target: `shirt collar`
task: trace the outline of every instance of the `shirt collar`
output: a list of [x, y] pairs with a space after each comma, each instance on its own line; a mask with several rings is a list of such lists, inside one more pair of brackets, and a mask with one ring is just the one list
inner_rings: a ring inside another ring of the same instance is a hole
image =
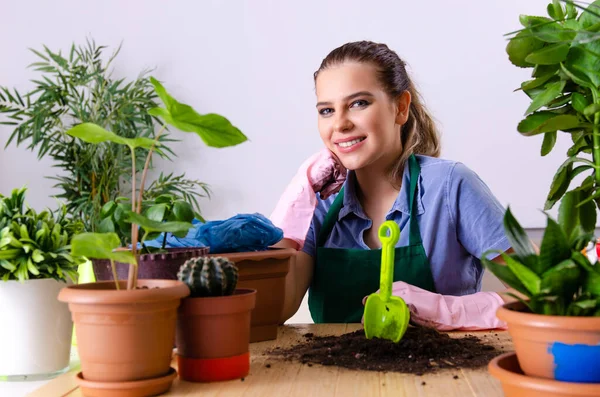
[[[365, 219], [369, 219], [362, 209], [356, 193], [357, 188], [356, 183], [356, 179], [354, 171], [349, 171], [344, 186], [344, 190], [343, 205], [339, 212], [338, 221], [350, 214], [354, 214], [359, 217]], [[388, 215], [398, 211], [410, 216], [410, 171], [407, 163], [404, 169], [401, 189]], [[417, 186], [416, 198], [417, 210], [417, 215], [424, 214], [424, 207], [422, 201], [422, 178], [420, 174]]]

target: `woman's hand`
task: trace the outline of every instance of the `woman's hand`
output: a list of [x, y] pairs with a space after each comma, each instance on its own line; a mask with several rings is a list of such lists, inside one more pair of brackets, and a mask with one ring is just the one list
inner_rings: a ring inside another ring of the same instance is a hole
[[[400, 297], [406, 302], [411, 314], [411, 321], [417, 324], [442, 331], [461, 330], [507, 329], [506, 323], [496, 318], [496, 310], [505, 303], [496, 292], [480, 292], [473, 294], [461, 296], [455, 296], [436, 294], [401, 281], [393, 282], [392, 295]], [[363, 306], [366, 301], [366, 296], [363, 300]]]
[[323, 149], [306, 160], [302, 165], [284, 192], [270, 218], [274, 225], [282, 229], [284, 233], [284, 238], [295, 241], [298, 249], [302, 249], [317, 203], [316, 192], [320, 193], [322, 199], [326, 198], [340, 190], [346, 178], [346, 170], [332, 152], [327, 149]]

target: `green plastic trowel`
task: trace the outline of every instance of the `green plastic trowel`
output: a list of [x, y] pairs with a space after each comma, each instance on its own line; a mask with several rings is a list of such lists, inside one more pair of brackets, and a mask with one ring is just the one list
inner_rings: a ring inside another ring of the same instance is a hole
[[382, 244], [382, 252], [380, 282], [380, 289], [379, 293], [372, 293], [367, 299], [364, 312], [364, 328], [367, 339], [375, 337], [390, 340], [396, 343], [402, 338], [407, 329], [410, 317], [409, 309], [403, 299], [391, 295], [394, 269], [394, 260], [395, 246], [399, 239], [400, 235], [400, 230], [398, 224], [393, 221], [385, 221], [380, 227], [378, 233], [379, 238]]

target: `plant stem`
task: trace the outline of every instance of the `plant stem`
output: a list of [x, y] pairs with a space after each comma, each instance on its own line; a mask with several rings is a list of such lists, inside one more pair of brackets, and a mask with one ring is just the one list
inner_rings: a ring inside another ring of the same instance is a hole
[[117, 291], [118, 290], [120, 290], [119, 282], [114, 261], [114, 260], [111, 259], [110, 261], [111, 263], [111, 267]]
[[[600, 187], [600, 113], [595, 113], [594, 117], [593, 138], [593, 151], [592, 153], [593, 157], [593, 161], [596, 166], [594, 173], [595, 177], [595, 183], [596, 187]], [[592, 91], [594, 103], [600, 103], [600, 99], [597, 90], [593, 88]]]
[[166, 245], [167, 236], [167, 232], [164, 232], [164, 235], [161, 249], [164, 250]]
[[[136, 169], [135, 148], [130, 147], [131, 151], [132, 163], [132, 178], [131, 182], [132, 196], [132, 211], [135, 212], [136, 210]], [[137, 268], [134, 264], [130, 264], [129, 268], [127, 289], [133, 289], [136, 287], [137, 273]], [[135, 259], [137, 252], [138, 228], [136, 224], [132, 222], [131, 229], [131, 233], [132, 253]]]
[[157, 134], [151, 147], [148, 153], [144, 167], [141, 180], [139, 192], [138, 201], [137, 214], [141, 213], [141, 209], [143, 198], [143, 194], [145, 182], [153, 150], [159, 138], [166, 128], [166, 124], [163, 124], [161, 128]]

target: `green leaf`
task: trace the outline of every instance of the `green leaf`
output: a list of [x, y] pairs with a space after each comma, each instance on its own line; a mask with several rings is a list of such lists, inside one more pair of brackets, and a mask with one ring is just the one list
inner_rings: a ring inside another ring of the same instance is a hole
[[555, 145], [557, 138], [557, 132], [555, 131], [551, 131], [553, 132], [549, 132], [545, 133], [542, 145], [541, 152], [541, 156], [545, 156], [550, 153], [553, 148]]
[[600, 297], [600, 272], [597, 271], [587, 272], [586, 279], [584, 285], [584, 290], [595, 296]]
[[98, 228], [98, 232], [103, 233], [114, 233], [115, 231], [115, 226], [112, 219], [110, 218], [105, 218], [99, 223]]
[[533, 271], [528, 267], [523, 264], [512, 257], [507, 255], [503, 255], [503, 259], [505, 260], [508, 267], [512, 272], [533, 296], [539, 294], [541, 285], [541, 280], [539, 276]]
[[66, 131], [67, 134], [80, 139], [88, 143], [96, 144], [109, 141], [115, 143], [129, 146], [131, 148], [141, 147], [149, 150], [154, 144], [154, 140], [149, 138], [142, 137], [132, 138], [125, 138], [117, 135], [93, 123], [82, 123]]
[[234, 126], [223, 116], [216, 114], [211, 114], [201, 115], [188, 105], [180, 103], [170, 96], [161, 84], [151, 76], [150, 80], [158, 95], [166, 106], [166, 110], [151, 110], [151, 114], [162, 118], [166, 123], [171, 125], [184, 132], [193, 132], [200, 136], [206, 145], [219, 148], [237, 145], [247, 140], [247, 138], [239, 129]]
[[576, 207], [579, 201], [579, 191], [571, 191], [566, 193], [562, 199], [559, 208], [558, 215], [558, 219], [559, 223], [562, 228], [565, 235], [572, 238], [572, 237], [577, 229], [579, 222], [578, 212]]
[[595, 229], [597, 219], [597, 215], [595, 206], [593, 201], [589, 201], [582, 204], [579, 208], [579, 217], [581, 226], [584, 231], [589, 233], [593, 233]]
[[81, 233], [73, 237], [71, 244], [71, 254], [74, 256], [83, 256], [89, 259], [107, 259], [117, 261], [122, 263], [137, 264], [136, 259], [130, 251], [112, 251], [120, 246], [120, 240], [117, 234], [113, 233]]
[[567, 69], [572, 79], [579, 84], [590, 88], [600, 86], [600, 40], [596, 40], [588, 43], [578, 44], [573, 45], [565, 61], [563, 70]]
[[188, 230], [194, 226], [191, 223], [185, 222], [159, 222], [153, 221], [141, 215], [136, 213], [131, 212], [127, 214], [127, 220], [142, 227], [142, 228], [148, 232], [169, 232], [173, 233], [177, 232], [190, 231]]
[[570, 48], [569, 44], [561, 43], [557, 43], [546, 46], [531, 53], [525, 58], [525, 61], [532, 64], [550, 65], [557, 64], [565, 60]]
[[173, 210], [176, 220], [186, 222], [191, 222], [194, 218], [194, 212], [190, 204], [182, 200], [179, 200], [174, 203]]
[[569, 296], [574, 293], [579, 286], [579, 278], [581, 274], [581, 270], [572, 259], [566, 259], [548, 270], [542, 275], [541, 290], [543, 293], [564, 296]]
[[583, 29], [588, 29], [599, 22], [600, 22], [600, 17], [597, 16], [600, 14], [600, 1], [595, 1], [590, 4], [588, 4], [587, 8], [582, 13], [579, 19], [579, 23]]
[[492, 251], [487, 251], [482, 255], [481, 262], [485, 267], [489, 270], [499, 279], [506, 284], [512, 288], [525, 295], [530, 295], [530, 293], [524, 285], [506, 265], [496, 263], [491, 260], [487, 259], [487, 254], [493, 252], [498, 252], [503, 258], [508, 255], [503, 252], [499, 251]]
[[565, 14], [559, 0], [553, 0], [553, 2], [552, 4], [554, 12], [553, 13], [555, 18], [553, 19], [557, 20], [561, 20], [564, 19], [565, 15]]
[[18, 257], [21, 251], [20, 249], [7, 249], [5, 250], [0, 250], [0, 260], [11, 260]]
[[567, 310], [567, 316], [589, 316], [592, 311], [596, 308], [597, 304], [596, 299], [587, 299], [583, 300], [571, 302]]
[[572, 106], [576, 111], [580, 113], [584, 113], [585, 108], [589, 105], [589, 102], [585, 96], [577, 92], [573, 92], [571, 96]]
[[518, 260], [528, 265], [528, 267], [533, 268], [537, 266], [535, 262], [538, 260], [537, 255], [531, 242], [528, 236], [513, 215], [509, 207], [506, 211], [503, 220], [505, 232]]
[[12, 263], [9, 261], [2, 259], [0, 259], [0, 266], [10, 272], [14, 272], [16, 270], [16, 266]]
[[103, 205], [100, 213], [100, 217], [103, 218], [109, 217], [113, 214], [117, 207], [117, 205], [114, 201], [110, 201]]
[[538, 268], [532, 269], [539, 275], [540, 275], [547, 270], [570, 257], [571, 253], [568, 239], [560, 225], [548, 216], [547, 219], [547, 225], [545, 229], [540, 249]]
[[559, 95], [561, 94], [564, 87], [567, 81], [560, 81], [556, 82], [547, 84], [545, 90], [534, 99], [528, 108], [525, 114], [531, 113], [539, 109], [547, 104], [553, 100]]
[[552, 64], [554, 65], [536, 65], [532, 73], [532, 77], [537, 78], [546, 76], [547, 77], [551, 77], [557, 74], [555, 73], [560, 69], [560, 65], [556, 64]]
[[543, 47], [544, 43], [536, 38], [531, 36], [531, 32], [527, 30], [523, 30], [510, 40], [506, 47], [506, 51], [509, 57], [510, 62], [516, 66], [521, 67], [530, 67], [535, 66], [530, 63], [525, 61], [526, 57], [531, 53]]
[[594, 103], [589, 105], [584, 109], [583, 114], [588, 117], [600, 112], [600, 104], [599, 104]]
[[565, 130], [575, 128], [580, 125], [578, 117], [576, 116], [564, 114], [565, 115], [557, 115], [554, 113], [547, 111], [541, 111], [530, 114], [518, 124], [517, 129], [523, 136], [531, 136], [543, 133], [551, 132], [559, 130]]
[[32, 259], [35, 263], [39, 263], [44, 261], [44, 257], [43, 252], [36, 248], [32, 254]]
[[145, 215], [149, 219], [154, 221], [161, 222], [164, 220], [164, 216], [167, 209], [167, 205], [165, 204], [157, 204], [152, 206], [147, 210]]
[[569, 42], [576, 37], [576, 33], [569, 29], [565, 29], [561, 24], [555, 21], [548, 22], [532, 24], [531, 30], [535, 37], [545, 42], [550, 43], [558, 43]]
[[555, 203], [564, 195], [568, 188], [571, 180], [571, 173], [573, 169], [573, 162], [577, 160], [578, 158], [571, 157], [561, 164], [554, 176], [546, 202], [544, 210], [548, 210], [552, 208]]
[[521, 84], [521, 89], [525, 91], [531, 90], [539, 87], [542, 86], [551, 79], [555, 78], [559, 78], [553, 73], [551, 74], [547, 74], [525, 82]]

